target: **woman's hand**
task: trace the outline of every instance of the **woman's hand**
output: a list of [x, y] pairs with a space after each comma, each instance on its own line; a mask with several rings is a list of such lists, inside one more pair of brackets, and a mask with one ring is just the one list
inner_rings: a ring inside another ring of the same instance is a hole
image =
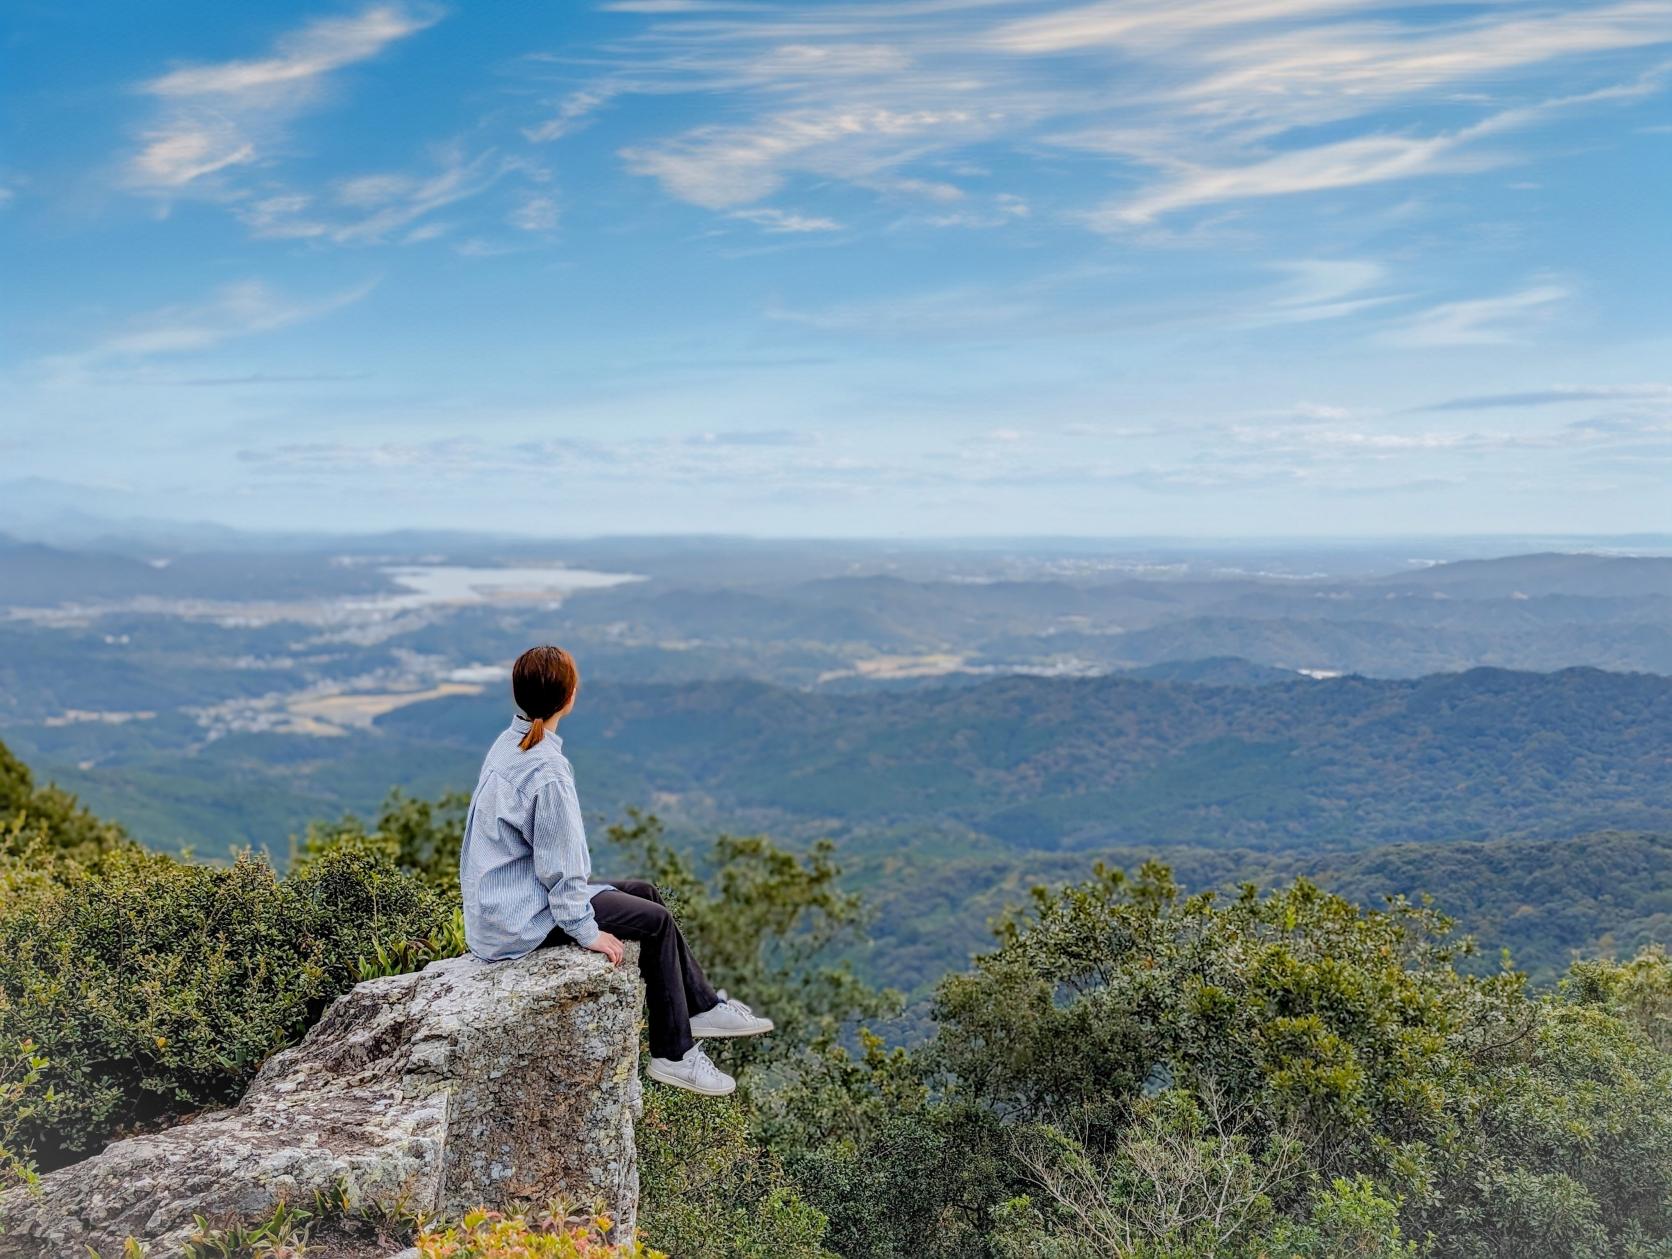
[[600, 930], [594, 940], [584, 947], [592, 951], [598, 952], [606, 956], [612, 964], [618, 966], [622, 964], [624, 956], [624, 949], [621, 940], [609, 932]]

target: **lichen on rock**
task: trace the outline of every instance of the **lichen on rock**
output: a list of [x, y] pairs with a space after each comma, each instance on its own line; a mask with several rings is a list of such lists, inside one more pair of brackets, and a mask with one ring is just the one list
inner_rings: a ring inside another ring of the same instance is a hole
[[453, 1217], [472, 1207], [599, 1201], [621, 1230], [632, 1230], [638, 1198], [633, 1126], [640, 1099], [637, 1063], [641, 990], [632, 945], [622, 967], [574, 947], [545, 949], [515, 961], [489, 964], [467, 957], [433, 963], [420, 972], [367, 981], [338, 999], [301, 1043], [267, 1062], [239, 1104], [166, 1130], [114, 1142], [100, 1154], [43, 1176], [38, 1193], [14, 1189], [0, 1198], [0, 1256], [20, 1258], [119, 1252], [129, 1235], [145, 1243], [154, 1259], [175, 1255], [195, 1231], [195, 1215], [217, 1223], [260, 1219], [282, 1202], [308, 1206], [317, 1194], [345, 1196], [349, 1204]]

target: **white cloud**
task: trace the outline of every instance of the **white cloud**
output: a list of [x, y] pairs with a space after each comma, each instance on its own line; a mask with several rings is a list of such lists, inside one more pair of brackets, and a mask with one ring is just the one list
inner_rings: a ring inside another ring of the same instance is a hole
[[257, 162], [278, 140], [286, 123], [316, 102], [320, 83], [333, 71], [376, 56], [393, 44], [432, 25], [440, 17], [437, 10], [400, 4], [379, 4], [347, 17], [319, 19], [281, 37], [268, 57], [182, 67], [142, 83], [140, 91], [158, 101], [160, 113], [142, 129], [141, 147], [126, 164], [129, 186], [173, 194], [219, 172]]
[[1672, 7], [1629, 0], [1625, 3], [1522, 16], [1501, 11], [1433, 27], [1402, 27], [1385, 24], [1332, 24], [1283, 31], [1209, 50], [1203, 59], [1207, 73], [1179, 89], [1178, 97], [1200, 111], [1242, 117], [1269, 129], [1273, 112], [1283, 125], [1363, 114], [1379, 103], [1427, 96], [1462, 81], [1486, 87], [1505, 74], [1554, 60], [1672, 41]]
[[1545, 283], [1500, 296], [1440, 303], [1403, 319], [1378, 335], [1382, 343], [1403, 348], [1419, 348], [1503, 344], [1522, 340], [1545, 323], [1571, 293], [1561, 285]]
[[1214, 168], [1178, 165], [1171, 176], [1149, 190], [1086, 214], [1085, 221], [1098, 230], [1122, 230], [1182, 209], [1230, 201], [1345, 188], [1388, 181], [1485, 169], [1506, 160], [1497, 155], [1459, 152], [1463, 138], [1457, 134], [1426, 137], [1366, 136], [1294, 150], [1238, 167]]
[[841, 223], [827, 217], [805, 215], [769, 207], [759, 207], [731, 212], [729, 217], [753, 223], [771, 233], [798, 233], [836, 231], [841, 229]]
[[[396, 241], [407, 245], [440, 236], [445, 229], [428, 219], [438, 211], [482, 195], [513, 171], [524, 171], [523, 164], [488, 151], [471, 156], [452, 146], [433, 153], [433, 168], [423, 172], [372, 172], [337, 180], [324, 197], [286, 190], [232, 202], [233, 212], [255, 236], [282, 239], [318, 239], [341, 245], [374, 245]], [[530, 193], [511, 213], [512, 221], [528, 230], [547, 230], [536, 225], [548, 217], [555, 226], [557, 204], [547, 195]]]
[[373, 5], [353, 17], [319, 19], [279, 39], [274, 55], [265, 58], [182, 68], [147, 82], [144, 90], [159, 97], [243, 96], [282, 86], [290, 90], [333, 70], [376, 56], [391, 44], [426, 28], [437, 20], [440, 14], [396, 4]]
[[[971, 145], [997, 140], [1038, 166], [1045, 145], [1096, 153], [1137, 190], [1081, 212], [1080, 222], [1123, 234], [1194, 208], [1475, 172], [1526, 159], [1526, 147], [1487, 149], [1489, 139], [1540, 125], [1575, 107], [1661, 90], [1658, 82], [1596, 90], [1597, 81], [1622, 73], [1619, 54], [1672, 42], [1672, 9], [1662, 0], [1627, 0], [1563, 9], [1512, 0], [1486, 7], [1450, 0], [1416, 13], [1373, 0], [1130, 0], [1061, 5], [1018, 20], [1011, 6], [976, 0], [916, 5], [765, 6], [732, 18], [675, 4], [650, 10], [665, 16], [613, 51], [597, 90], [716, 99], [725, 120], [634, 143], [621, 151], [630, 171], [655, 177], [675, 199], [723, 212], [778, 194], [796, 176], [849, 183], [892, 196], [917, 187], [951, 201], [970, 192], [933, 178], [932, 171], [967, 163]], [[918, 224], [991, 227], [994, 215], [959, 207]], [[1412, 126], [1412, 105], [1424, 108], [1424, 122]]]
[[1187, 5], [1161, 0], [1107, 0], [1101, 3], [1062, 9], [1046, 15], [1004, 23], [987, 34], [986, 45], [1016, 55], [1056, 54], [1094, 49], [1172, 43], [1223, 27], [1243, 26], [1369, 6], [1362, 0], [1197, 0]]
[[524, 138], [533, 143], [549, 142], [570, 134], [585, 124], [589, 116], [610, 100], [615, 93], [612, 89], [601, 88], [572, 92], [561, 101], [553, 115], [540, 123], [523, 129]]
[[852, 179], [872, 176], [904, 160], [913, 143], [944, 144], [952, 135], [968, 138], [986, 132], [979, 112], [960, 110], [899, 110], [873, 108], [829, 111], [804, 110], [772, 116], [751, 127], [700, 128], [662, 145], [625, 148], [621, 155], [632, 172], [657, 178], [671, 195], [705, 208], [726, 209], [759, 201], [779, 189], [789, 171], [800, 170]]
[[280, 293], [262, 281], [252, 279], [225, 286], [201, 302], [158, 309], [135, 320], [128, 328], [115, 332], [82, 351], [52, 359], [51, 365], [60, 368], [81, 368], [112, 361], [131, 360], [208, 350], [225, 342], [283, 328], [321, 317], [360, 301], [376, 286], [369, 282], [319, 298], [303, 300]]
[[550, 232], [557, 227], [560, 215], [559, 204], [553, 196], [542, 194], [526, 196], [513, 210], [508, 220], [513, 227], [530, 232]]
[[1244, 322], [1255, 325], [1303, 323], [1343, 317], [1395, 300], [1393, 295], [1373, 293], [1385, 281], [1386, 269], [1382, 264], [1363, 260], [1329, 260], [1309, 259], [1273, 264], [1273, 269], [1289, 278], [1266, 304], [1244, 317]]
[[255, 157], [255, 148], [235, 126], [210, 120], [205, 122], [179, 120], [146, 135], [145, 147], [131, 160], [131, 173], [136, 184], [150, 187], [177, 188], [227, 167], [252, 162]]

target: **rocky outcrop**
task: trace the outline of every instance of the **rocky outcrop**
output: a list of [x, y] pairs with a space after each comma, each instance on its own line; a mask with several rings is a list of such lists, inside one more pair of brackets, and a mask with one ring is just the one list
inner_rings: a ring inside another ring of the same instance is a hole
[[631, 944], [626, 964], [615, 969], [600, 955], [571, 947], [546, 949], [518, 961], [488, 965], [465, 957], [432, 964], [421, 972], [364, 982], [339, 999], [299, 1045], [270, 1059], [237, 1106], [164, 1131], [115, 1142], [99, 1155], [43, 1176], [39, 1194], [13, 1190], [0, 1201], [0, 1256], [120, 1255], [124, 1237], [145, 1241], [154, 1259], [177, 1255], [199, 1214], [214, 1222], [259, 1220], [282, 1202], [311, 1207], [316, 1192], [345, 1194], [350, 1203], [453, 1216], [472, 1206], [600, 1200], [619, 1225], [631, 1230], [638, 1196], [633, 1127], [639, 1096], [637, 1065], [640, 988]]

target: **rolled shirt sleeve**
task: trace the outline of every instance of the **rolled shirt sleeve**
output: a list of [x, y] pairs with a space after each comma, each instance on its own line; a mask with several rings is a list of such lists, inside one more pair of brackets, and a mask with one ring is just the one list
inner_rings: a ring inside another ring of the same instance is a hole
[[590, 858], [578, 798], [572, 776], [560, 773], [541, 786], [535, 801], [531, 840], [536, 876], [547, 889], [550, 911], [557, 926], [583, 947], [591, 945], [599, 933], [589, 894]]

